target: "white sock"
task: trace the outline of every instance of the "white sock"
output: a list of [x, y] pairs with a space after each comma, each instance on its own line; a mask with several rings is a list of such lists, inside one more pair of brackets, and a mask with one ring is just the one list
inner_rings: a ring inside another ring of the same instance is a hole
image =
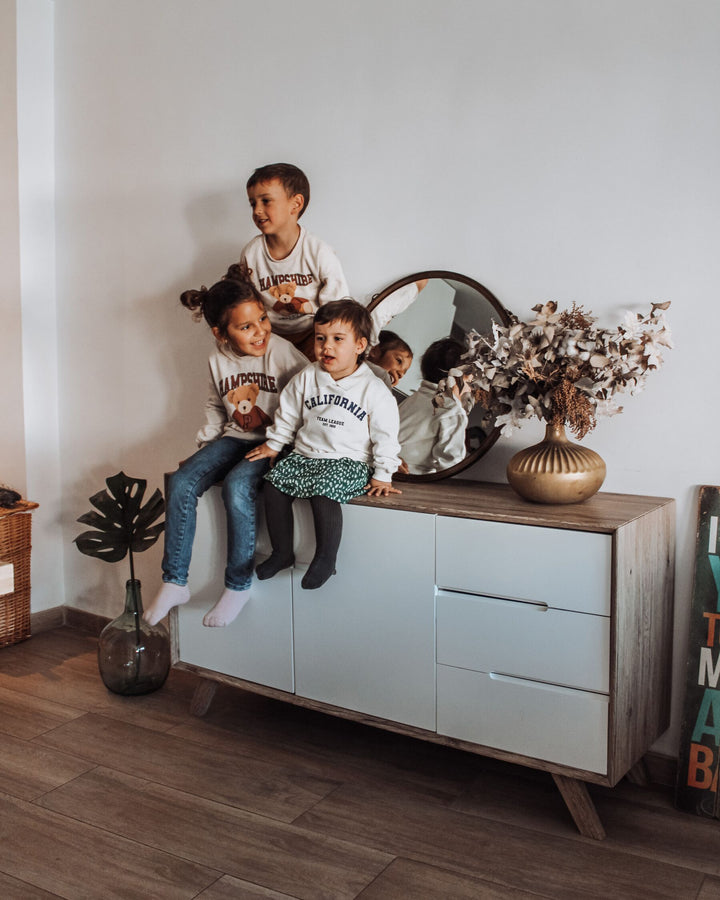
[[209, 627], [223, 627], [231, 623], [241, 611], [250, 598], [250, 589], [239, 591], [226, 588], [224, 592], [213, 608], [203, 617], [203, 625]]
[[190, 597], [190, 592], [188, 587], [171, 583], [163, 583], [162, 587], [152, 602], [143, 614], [143, 620], [151, 625], [155, 625], [165, 618], [170, 610], [174, 607], [186, 603]]

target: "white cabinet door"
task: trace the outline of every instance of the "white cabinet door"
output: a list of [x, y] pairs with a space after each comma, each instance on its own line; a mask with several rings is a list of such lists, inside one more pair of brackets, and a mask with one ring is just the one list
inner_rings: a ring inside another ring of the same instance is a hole
[[[292, 588], [290, 572], [285, 572], [266, 582], [253, 581], [251, 599], [233, 623], [223, 628], [207, 628], [202, 625], [203, 616], [223, 593], [226, 552], [226, 533], [225, 512], [219, 488], [213, 486], [200, 500], [198, 507], [198, 520], [189, 580], [191, 601], [178, 609], [179, 660], [213, 671], [287, 691], [293, 692], [292, 637]], [[261, 523], [258, 537], [259, 557], [267, 546], [267, 539]]]
[[435, 731], [434, 608], [434, 516], [380, 508], [345, 505], [343, 535], [337, 562], [337, 573], [319, 590], [304, 591], [299, 584], [306, 566], [298, 565], [294, 573], [295, 686], [298, 695], [326, 703]]

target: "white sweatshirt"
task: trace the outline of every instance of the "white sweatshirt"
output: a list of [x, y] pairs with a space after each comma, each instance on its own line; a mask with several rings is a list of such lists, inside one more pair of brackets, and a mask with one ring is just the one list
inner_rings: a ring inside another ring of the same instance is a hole
[[210, 381], [208, 398], [205, 405], [206, 423], [197, 434], [197, 446], [202, 446], [224, 435], [251, 441], [262, 441], [265, 436], [265, 430], [272, 420], [277, 409], [280, 392], [294, 375], [308, 365], [308, 359], [288, 341], [270, 333], [266, 353], [262, 356], [241, 355], [218, 345], [209, 358]]
[[394, 291], [389, 295], [370, 313], [372, 326], [369, 344], [371, 348], [378, 344], [380, 332], [390, 323], [393, 318], [406, 310], [418, 298], [419, 292], [416, 282], [413, 282]]
[[399, 466], [399, 445], [397, 437], [399, 423], [397, 405], [386, 385], [362, 362], [354, 373], [336, 381], [316, 363], [308, 366], [291, 380], [282, 394], [273, 425], [268, 427], [266, 439], [271, 449], [279, 452], [285, 445], [294, 443], [294, 450], [305, 457], [323, 459], [349, 458], [365, 463], [374, 469], [373, 478], [389, 483]]
[[349, 291], [339, 259], [329, 245], [300, 226], [300, 235], [294, 248], [288, 256], [280, 260], [274, 259], [269, 253], [264, 235], [257, 235], [243, 249], [241, 259], [252, 271], [252, 281], [261, 293], [274, 331], [280, 334], [295, 334], [311, 327], [314, 314], [322, 304], [348, 296]]
[[460, 462], [466, 456], [465, 435], [468, 422], [467, 415], [458, 402], [449, 407], [435, 408], [432, 402], [438, 386], [432, 382], [423, 380], [418, 389], [399, 405], [400, 422], [399, 437], [401, 445], [401, 457], [407, 463], [410, 474], [424, 474], [445, 470]]

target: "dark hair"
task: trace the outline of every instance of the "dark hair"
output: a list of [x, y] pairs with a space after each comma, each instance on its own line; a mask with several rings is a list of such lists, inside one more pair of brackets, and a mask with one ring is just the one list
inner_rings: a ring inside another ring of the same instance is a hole
[[262, 297], [250, 280], [251, 271], [243, 265], [237, 263], [230, 266], [224, 278], [207, 289], [204, 285], [198, 290], [188, 290], [181, 294], [180, 301], [185, 307], [193, 311], [195, 320], [203, 318], [211, 328], [218, 328], [221, 335], [225, 337], [232, 308], [246, 302], [255, 302], [264, 308]]
[[274, 163], [257, 168], [249, 178], [246, 185], [247, 190], [260, 183], [277, 180], [282, 184], [289, 198], [299, 194], [303, 197], [303, 206], [298, 214], [298, 218], [303, 215], [310, 202], [310, 188], [308, 179], [302, 170], [292, 164], [282, 163]]
[[[366, 307], [350, 297], [346, 297], [338, 300], [329, 302], [319, 307], [314, 317], [314, 324], [328, 324], [338, 321], [345, 323], [350, 326], [356, 339], [365, 338], [369, 343], [372, 327], [370, 315]], [[365, 359], [365, 351], [358, 358]]]
[[443, 338], [432, 343], [427, 349], [421, 359], [421, 371], [423, 379], [435, 383], [440, 381], [447, 376], [448, 370], [456, 366], [465, 350], [462, 344], [451, 338]]
[[408, 343], [396, 333], [390, 330], [381, 330], [378, 336], [378, 341], [373, 350], [380, 355], [384, 355], [386, 352], [394, 350], [401, 350], [406, 352], [413, 356], [413, 352]]

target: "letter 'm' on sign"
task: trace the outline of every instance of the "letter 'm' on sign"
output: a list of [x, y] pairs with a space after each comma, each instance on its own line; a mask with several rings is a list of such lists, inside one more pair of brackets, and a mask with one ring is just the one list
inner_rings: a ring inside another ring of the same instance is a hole
[[712, 651], [710, 647], [702, 647], [700, 651], [698, 682], [699, 685], [708, 685], [712, 688], [716, 688], [720, 677], [720, 654], [713, 668]]

